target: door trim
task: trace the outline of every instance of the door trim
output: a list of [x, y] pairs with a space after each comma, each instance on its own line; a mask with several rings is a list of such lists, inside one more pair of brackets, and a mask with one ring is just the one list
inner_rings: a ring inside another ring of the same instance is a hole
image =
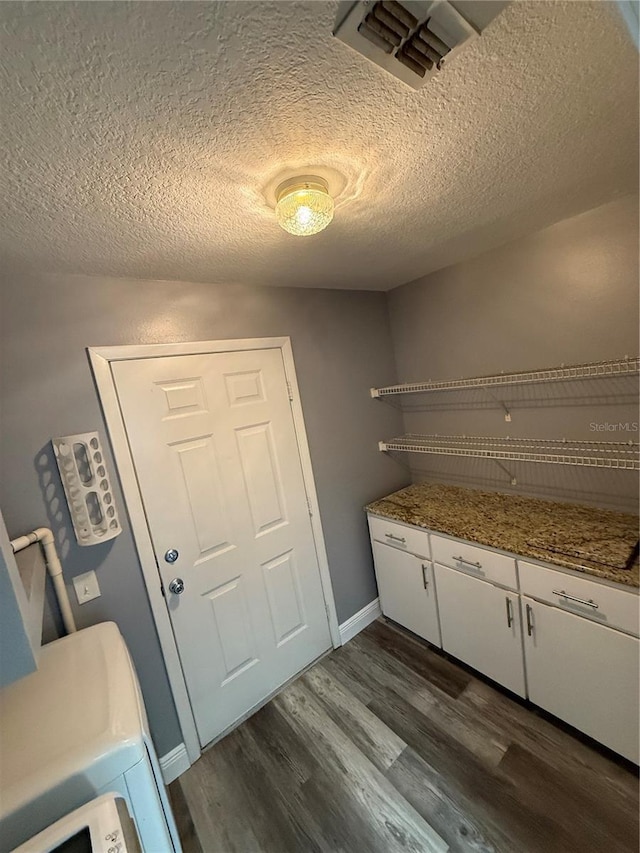
[[142, 571], [187, 752], [192, 764], [201, 754], [199, 739], [168, 611], [161, 590], [159, 574], [147, 521], [111, 367], [112, 362], [174, 356], [267, 349], [281, 349], [285, 374], [290, 390], [292, 413], [301, 462], [304, 484], [311, 510], [311, 525], [333, 648], [342, 645], [316, 490], [294, 363], [290, 337], [252, 338], [166, 344], [145, 344], [125, 346], [91, 347], [87, 349], [130, 521], [132, 532]]

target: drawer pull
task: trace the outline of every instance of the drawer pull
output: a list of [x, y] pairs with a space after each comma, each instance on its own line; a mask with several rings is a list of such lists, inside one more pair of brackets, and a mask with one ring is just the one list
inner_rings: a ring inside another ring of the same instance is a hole
[[568, 594], [563, 590], [553, 590], [552, 592], [553, 594], [565, 599], [571, 601], [590, 607], [594, 609], [598, 609], [599, 605], [592, 600], [593, 599], [585, 600]]
[[454, 560], [478, 569], [482, 569], [482, 564], [479, 562], [474, 562], [467, 560], [461, 556], [453, 557]]
[[526, 618], [527, 632], [528, 636], [532, 636], [533, 632], [533, 614], [532, 607], [528, 604], [526, 604]]
[[513, 624], [514, 619], [513, 614], [513, 605], [511, 600], [507, 595], [505, 598], [506, 602], [507, 622], [508, 627], [511, 628]]
[[405, 544], [407, 540], [403, 537], [398, 537], [391, 533], [386, 533], [385, 536], [386, 538]]
[[425, 590], [427, 589], [428, 585], [428, 581], [426, 575], [427, 569], [428, 571], [428, 566], [426, 566], [423, 562], [422, 567], [423, 585]]

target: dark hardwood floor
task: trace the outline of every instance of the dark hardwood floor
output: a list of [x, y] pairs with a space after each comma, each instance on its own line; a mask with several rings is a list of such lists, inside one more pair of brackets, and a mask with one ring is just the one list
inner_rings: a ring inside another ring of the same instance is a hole
[[186, 853], [396, 853], [426, 853], [450, 850], [454, 853], [638, 853], [638, 778], [631, 769], [570, 731], [500, 691], [399, 628], [379, 619], [343, 648], [335, 650], [214, 747], [169, 788]]

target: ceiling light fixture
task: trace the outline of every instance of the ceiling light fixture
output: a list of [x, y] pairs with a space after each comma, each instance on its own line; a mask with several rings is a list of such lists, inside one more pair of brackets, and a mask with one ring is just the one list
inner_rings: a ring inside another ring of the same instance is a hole
[[307, 236], [320, 232], [329, 225], [333, 218], [334, 208], [334, 202], [328, 191], [328, 183], [323, 179], [316, 176], [301, 176], [285, 181], [279, 185], [276, 192], [276, 217], [279, 224], [288, 233], [298, 236]]

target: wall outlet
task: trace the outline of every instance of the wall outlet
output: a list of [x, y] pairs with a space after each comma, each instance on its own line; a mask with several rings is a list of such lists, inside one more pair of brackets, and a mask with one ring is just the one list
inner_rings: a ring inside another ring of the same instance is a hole
[[81, 605], [100, 596], [101, 595], [95, 571], [89, 571], [74, 578], [73, 582], [78, 602]]

